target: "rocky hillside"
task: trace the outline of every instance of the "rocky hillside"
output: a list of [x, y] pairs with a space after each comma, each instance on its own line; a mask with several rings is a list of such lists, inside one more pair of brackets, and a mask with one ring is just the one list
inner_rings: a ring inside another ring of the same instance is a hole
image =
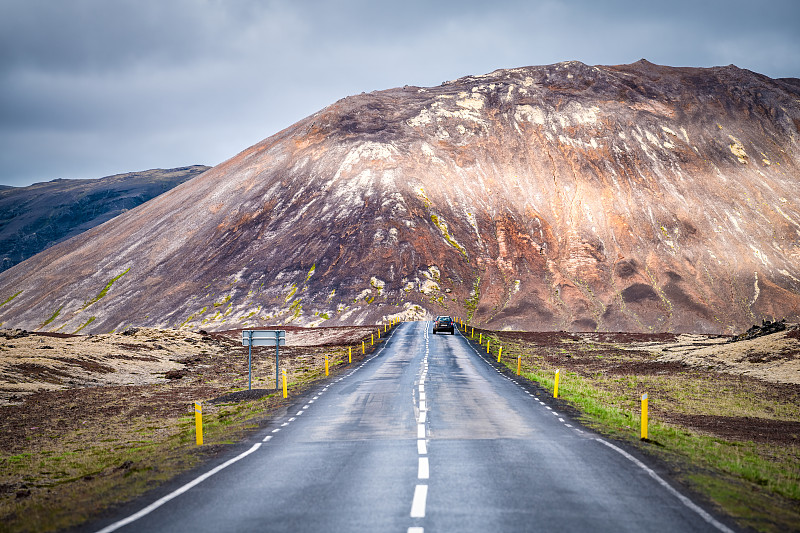
[[773, 79], [731, 66], [705, 69], [663, 67], [642, 60], [632, 65], [590, 66], [577, 62], [496, 71], [425, 88], [409, 86], [345, 98], [145, 204], [0, 273], [0, 319], [4, 326], [63, 332], [106, 332], [132, 325], [216, 329], [273, 324], [360, 324], [398, 316], [408, 319], [446, 313], [462, 316], [487, 327], [547, 330], [734, 332], [762, 319], [800, 318], [800, 79]]
[[196, 165], [172, 169], [159, 169], [115, 175], [99, 179], [58, 179], [25, 187], [0, 187], [0, 271], [5, 270], [45, 249], [113, 218], [123, 212], [133, 208], [205, 171], [211, 167]]

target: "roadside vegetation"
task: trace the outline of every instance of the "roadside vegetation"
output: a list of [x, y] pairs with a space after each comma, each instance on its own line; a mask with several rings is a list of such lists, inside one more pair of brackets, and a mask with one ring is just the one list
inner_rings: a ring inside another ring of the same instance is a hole
[[[90, 519], [226, 452], [248, 434], [281, 414], [318, 380], [325, 379], [324, 361], [327, 356], [331, 377], [348, 368], [348, 347], [352, 348], [353, 365], [379, 347], [385, 336], [371, 345], [373, 328], [361, 327], [347, 333], [353, 338], [347, 345], [323, 335], [322, 330], [338, 330], [339, 336], [345, 328], [320, 328], [319, 345], [281, 347], [281, 368], [287, 370], [289, 398], [274, 390], [274, 348], [254, 348], [253, 395], [248, 390], [247, 348], [241, 346], [240, 333], [207, 334], [207, 345], [198, 345], [197, 355], [186, 360], [184, 369], [168, 372], [165, 379], [155, 384], [123, 386], [101, 386], [34, 393], [23, 404], [0, 406], [0, 532], [53, 531], [73, 526]], [[193, 401], [203, 400], [204, 446], [195, 445]], [[239, 390], [244, 398], [233, 402], [222, 398]], [[364, 339], [366, 355], [360, 349]]]
[[[800, 385], [775, 383], [672, 362], [661, 362], [657, 353], [643, 349], [642, 345], [667, 341], [671, 335], [583, 334], [502, 332], [474, 329], [476, 341], [480, 332], [485, 342], [488, 338], [493, 348], [489, 361], [496, 362], [498, 346], [503, 346], [501, 365], [510, 373], [516, 373], [518, 360], [521, 355], [521, 374], [552, 397], [556, 369], [560, 370], [558, 400], [565, 411], [570, 412], [585, 425], [615, 440], [623, 442], [663, 462], [675, 478], [734, 518], [741, 525], [759, 531], [797, 531], [800, 527]], [[640, 440], [641, 395], [648, 393], [649, 410], [648, 440]], [[797, 357], [800, 353], [784, 353], [784, 357]]]

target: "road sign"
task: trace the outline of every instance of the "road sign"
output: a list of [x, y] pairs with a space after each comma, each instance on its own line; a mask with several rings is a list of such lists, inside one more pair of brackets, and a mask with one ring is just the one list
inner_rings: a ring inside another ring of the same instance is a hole
[[285, 346], [286, 342], [286, 330], [242, 330], [242, 346]]
[[248, 346], [248, 390], [251, 390], [252, 361], [252, 346], [275, 346], [276, 351], [275, 355], [276, 365], [276, 389], [279, 389], [279, 346], [285, 346], [286, 342], [286, 330], [242, 330], [242, 342], [243, 346]]

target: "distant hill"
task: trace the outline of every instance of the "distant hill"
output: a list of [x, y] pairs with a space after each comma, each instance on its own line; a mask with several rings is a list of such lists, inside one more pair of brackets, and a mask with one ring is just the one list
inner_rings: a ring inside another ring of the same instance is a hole
[[415, 320], [449, 313], [490, 329], [592, 331], [735, 333], [763, 320], [800, 321], [800, 84], [795, 80], [777, 80], [735, 67], [679, 68], [655, 65], [643, 60], [630, 65], [591, 66], [578, 62], [516, 68], [457, 79], [432, 88], [407, 86], [345, 98], [268, 138], [174, 189], [104, 224], [57, 245], [0, 274], [0, 321], [4, 326], [43, 331], [102, 333], [138, 326], [225, 330], [243, 327], [363, 325], [392, 319]]
[[141, 204], [204, 172], [210, 167], [199, 165], [170, 169], [158, 169], [115, 175], [98, 179], [58, 179], [25, 187], [10, 187], [0, 185], [0, 272], [5, 270], [47, 248], [105, 222], [128, 210]]

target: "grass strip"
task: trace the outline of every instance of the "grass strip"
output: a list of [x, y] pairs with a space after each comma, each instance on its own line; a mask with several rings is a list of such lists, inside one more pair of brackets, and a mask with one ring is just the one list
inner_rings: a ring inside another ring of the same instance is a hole
[[[796, 530], [800, 521], [800, 446], [725, 439], [693, 430], [689, 427], [659, 421], [658, 413], [671, 411], [684, 414], [734, 415], [744, 417], [800, 421], [800, 407], [796, 403], [771, 397], [763, 391], [728, 387], [718, 373], [691, 371], [653, 375], [646, 372], [618, 375], [598, 371], [589, 375], [565, 369], [573, 359], [612, 358], [613, 364], [640, 363], [645, 354], [624, 349], [612, 343], [595, 343], [566, 338], [556, 346], [543, 346], [531, 341], [517, 341], [503, 333], [475, 329], [475, 339], [481, 333], [494, 347], [503, 346], [502, 364], [512, 373], [517, 373], [517, 356], [522, 356], [522, 376], [553, 393], [555, 369], [560, 368], [559, 399], [578, 411], [581, 423], [613, 439], [624, 442], [666, 463], [675, 477], [738, 521], [742, 525], [758, 531], [771, 532]], [[641, 392], [649, 392], [650, 417], [647, 442], [639, 440]], [[497, 352], [487, 358], [494, 361]], [[763, 382], [764, 390], [771, 385]]]

